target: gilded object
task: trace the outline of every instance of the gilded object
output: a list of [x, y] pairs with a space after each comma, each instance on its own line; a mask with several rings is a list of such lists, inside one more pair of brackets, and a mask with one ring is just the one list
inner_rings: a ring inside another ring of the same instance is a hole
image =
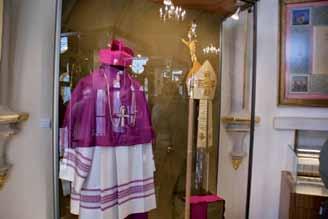
[[214, 89], [215, 89], [216, 85], [215, 81], [210, 79], [210, 72], [208, 71], [207, 70], [204, 74], [204, 78], [203, 80], [199, 80], [197, 81], [197, 85], [195, 86], [200, 87], [202, 87], [204, 90], [204, 96], [210, 96], [211, 90]]
[[3, 175], [0, 175], [0, 190], [1, 190], [6, 182], [8, 177], [7, 173]]
[[[244, 140], [247, 135], [250, 131], [251, 117], [245, 113], [246, 114], [238, 115], [231, 115], [223, 117], [222, 120], [225, 125], [226, 130], [232, 138], [230, 139], [233, 143], [233, 148], [231, 153], [231, 157], [232, 165], [235, 170], [237, 170], [241, 164], [243, 159], [246, 155], [243, 148], [244, 144]], [[258, 117], [255, 117], [255, 122], [256, 124], [260, 123], [260, 117], [256, 116]]]
[[29, 114], [25, 113], [13, 113], [11, 114], [0, 114], [0, 123], [8, 124], [9, 123], [15, 123], [22, 122], [28, 120], [29, 116]]
[[191, 60], [193, 64], [198, 62], [198, 59], [196, 54], [197, 44], [196, 46], [197, 40], [195, 39], [190, 39], [187, 41], [184, 39], [182, 39], [182, 42], [189, 48]]
[[188, 40], [182, 39], [181, 40], [188, 48], [190, 53], [190, 57], [192, 62], [192, 67], [187, 75], [186, 82], [187, 84], [188, 94], [191, 95], [191, 91], [193, 86], [193, 81], [191, 80], [194, 74], [201, 68], [201, 64], [198, 62], [197, 53], [196, 55], [197, 47], [197, 36], [196, 32], [197, 24], [194, 22], [193, 22], [188, 32]]
[[[199, 62], [196, 54], [197, 50], [196, 30], [197, 24], [193, 22], [188, 33], [188, 40], [182, 39], [182, 42], [189, 48], [191, 61], [192, 61], [192, 67], [186, 78], [186, 82], [189, 98], [190, 98], [189, 105], [188, 146], [187, 172], [186, 191], [186, 199], [188, 199], [190, 191], [191, 176], [192, 144], [193, 135], [191, 130], [193, 125], [190, 121], [193, 120], [193, 109], [194, 100], [199, 100], [198, 124], [197, 133], [197, 147], [195, 183], [195, 189], [203, 188], [204, 190], [209, 191], [209, 160], [210, 156], [209, 148], [213, 146], [213, 130], [212, 101], [215, 95], [217, 80], [217, 76], [214, 69], [209, 61], [207, 60], [201, 65]], [[186, 202], [186, 206], [185, 211], [186, 211], [185, 218], [189, 218], [189, 203]]]
[[[224, 116], [222, 119], [223, 122], [227, 124], [238, 124], [243, 123], [250, 124], [251, 120], [250, 116]], [[260, 123], [261, 120], [260, 117], [256, 116], [255, 118], [255, 122], [256, 124]]]
[[243, 157], [242, 159], [242, 157], [232, 157], [232, 164], [234, 169], [237, 170], [242, 162]]
[[207, 59], [196, 73], [195, 72], [191, 79], [193, 82], [193, 97], [194, 99], [213, 100], [215, 95], [217, 81], [217, 77], [214, 69], [211, 64]]
[[197, 133], [198, 133], [197, 142], [197, 148], [207, 148], [213, 146], [213, 131], [212, 100], [214, 99], [217, 81], [216, 76], [214, 69], [208, 60], [206, 60], [199, 70], [194, 74], [190, 80], [193, 82], [192, 93], [192, 98], [199, 100], [198, 128]]

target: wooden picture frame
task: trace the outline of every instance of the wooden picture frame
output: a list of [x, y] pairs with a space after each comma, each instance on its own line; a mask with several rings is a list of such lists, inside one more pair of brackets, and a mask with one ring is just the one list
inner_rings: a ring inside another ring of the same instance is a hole
[[279, 97], [278, 104], [281, 105], [328, 107], [328, 37], [322, 37], [328, 35], [328, 0], [280, 0], [280, 40], [279, 45], [280, 49], [279, 84]]

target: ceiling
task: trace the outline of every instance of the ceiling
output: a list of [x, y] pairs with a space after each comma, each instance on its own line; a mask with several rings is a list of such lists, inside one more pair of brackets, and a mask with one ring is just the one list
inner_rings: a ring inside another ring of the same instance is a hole
[[[198, 9], [203, 10], [222, 15], [223, 17], [227, 17], [231, 15], [235, 12], [237, 8], [236, 4], [237, 0], [172, 0], [175, 5], [182, 6], [185, 8], [194, 9]], [[75, 5], [78, 1], [76, 0], [66, 0], [64, 1], [63, 2], [63, 20], [65, 24], [65, 22], [69, 16], [72, 9], [73, 9]], [[156, 3], [163, 4], [163, 0], [149, 0]], [[245, 5], [241, 7], [243, 9], [247, 8], [248, 4], [243, 4]], [[257, 0], [246, 0], [250, 2]], [[241, 0], [245, 2], [247, 1], [245, 0]]]
[[[172, 2], [176, 5], [177, 5], [192, 9], [194, 8], [196, 9], [200, 9], [216, 13], [218, 13], [224, 16], [227, 16], [233, 13], [236, 9], [236, 0], [172, 0]], [[163, 0], [150, 0], [157, 3], [163, 3]]]

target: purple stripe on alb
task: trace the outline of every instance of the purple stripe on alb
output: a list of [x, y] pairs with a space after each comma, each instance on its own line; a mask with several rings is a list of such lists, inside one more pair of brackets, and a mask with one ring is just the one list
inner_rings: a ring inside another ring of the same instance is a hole
[[76, 154], [79, 155], [79, 156], [87, 161], [92, 162], [92, 159], [89, 158], [83, 155], [81, 152], [77, 151], [76, 150]]
[[64, 155], [64, 157], [71, 157], [75, 159], [79, 159], [80, 157], [80, 160], [84, 160], [85, 163], [91, 164], [92, 160], [82, 155], [80, 152], [76, 151], [72, 152], [73, 151], [67, 151]]
[[100, 207], [99, 206], [93, 207], [91, 207], [82, 205], [79, 207], [86, 209], [94, 210], [95, 209], [100, 209]]
[[98, 192], [104, 192], [112, 190], [118, 188], [129, 185], [129, 184], [141, 182], [145, 182], [149, 180], [153, 180], [155, 178], [151, 177], [146, 179], [135, 180], [119, 185], [114, 186], [109, 188], [101, 189], [91, 189], [83, 188], [82, 191], [93, 192], [91, 191]]
[[[120, 199], [125, 197], [129, 195], [134, 193], [138, 193], [149, 190], [153, 188], [154, 188], [154, 184], [152, 183], [150, 184], [144, 185], [131, 187], [122, 191], [118, 192], [118, 198]], [[112, 195], [106, 195], [108, 196], [104, 196], [102, 200], [105, 201], [109, 199]]]
[[118, 192], [102, 197], [99, 195], [79, 195], [81, 196], [72, 193], [71, 198], [74, 200], [79, 200], [83, 202], [95, 203], [100, 202], [103, 204], [114, 201], [114, 200], [121, 199], [125, 198], [133, 194], [144, 192], [144, 193], [154, 189], [154, 184], [152, 183], [149, 184], [141, 186], [137, 186], [131, 187], [122, 191]]
[[[78, 168], [85, 171], [86, 172], [88, 172], [91, 167], [90, 165], [84, 163], [78, 159], [75, 159], [71, 157], [69, 157], [63, 160], [64, 163], [67, 163], [69, 161], [73, 162]], [[65, 162], [66, 160], [67, 162]]]
[[94, 210], [95, 209], [101, 209], [101, 211], [104, 211], [113, 207], [117, 205], [121, 205], [129, 201], [137, 199], [142, 199], [155, 195], [155, 193], [152, 193], [150, 194], [139, 196], [132, 197], [120, 203], [117, 202], [117, 201], [106, 207], [102, 208], [99, 206], [95, 206], [91, 207], [91, 206], [80, 205], [81, 208], [86, 209]]
[[153, 184], [149, 184], [149, 185], [142, 186], [132, 187], [121, 192], [117, 194], [117, 193], [107, 196], [103, 197], [102, 199], [102, 203], [110, 202], [118, 198], [118, 199], [122, 199], [132, 194], [144, 192], [146, 192], [154, 188], [154, 186]]
[[83, 174], [79, 172], [79, 168], [78, 170], [75, 166], [68, 163], [69, 164], [65, 164], [68, 166], [74, 169], [74, 170], [78, 176], [82, 178], [86, 178], [88, 174], [86, 171], [84, 176]]
[[80, 201], [82, 201], [78, 198], [71, 197], [71, 200]]
[[75, 167], [83, 172], [88, 173], [90, 169], [91, 168], [86, 168], [79, 165], [71, 161], [65, 160], [63, 160], [62, 163], [64, 165], [70, 166], [74, 166]]

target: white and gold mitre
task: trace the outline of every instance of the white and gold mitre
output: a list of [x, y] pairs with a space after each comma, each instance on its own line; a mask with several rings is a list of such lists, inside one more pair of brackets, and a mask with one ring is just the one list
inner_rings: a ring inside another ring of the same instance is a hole
[[191, 96], [191, 98], [196, 99], [206, 99], [210, 100], [214, 98], [216, 89], [217, 81], [217, 76], [215, 73], [214, 69], [208, 60], [206, 60], [196, 73], [194, 73], [191, 77], [187, 78], [187, 83], [188, 91]]

